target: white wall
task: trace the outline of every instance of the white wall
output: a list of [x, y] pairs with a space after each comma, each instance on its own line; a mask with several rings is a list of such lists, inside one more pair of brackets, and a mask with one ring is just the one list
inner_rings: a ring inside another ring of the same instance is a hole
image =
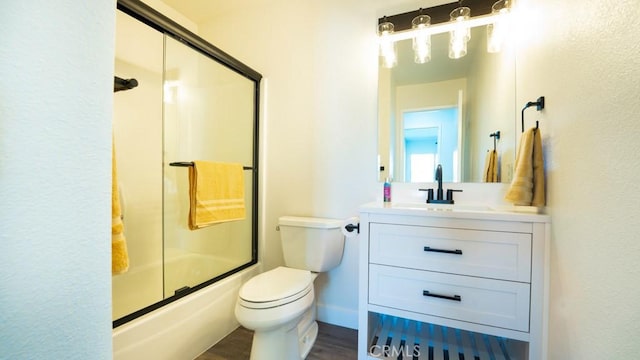
[[521, 24], [524, 31], [518, 56], [518, 103], [522, 105], [542, 95], [546, 96], [546, 109], [538, 115], [534, 109], [527, 116], [529, 126], [539, 118], [545, 148], [549, 212], [552, 216], [551, 280], [549, 359], [624, 359], [640, 352], [640, 310], [640, 279], [639, 202], [638, 181], [640, 174], [639, 150], [640, 76], [640, 8], [637, 0], [562, 1], [546, 0], [540, 1], [520, 0], [526, 14]]
[[115, 6], [112, 0], [83, 1], [79, 0], [47, 1], [28, 1], [8, 0], [0, 6], [3, 20], [0, 24], [0, 178], [0, 309], [0, 357], [10, 359], [111, 359], [110, 244], [111, 133]]
[[[520, 7], [531, 8], [520, 20], [523, 31], [517, 61], [518, 105], [545, 95], [548, 108], [541, 114], [527, 114], [529, 122], [540, 116], [547, 157], [549, 211], [553, 217], [550, 350], [550, 359], [580, 359], [625, 358], [622, 354], [640, 351], [636, 337], [640, 332], [640, 291], [638, 287], [640, 244], [637, 240], [639, 207], [635, 182], [640, 172], [635, 157], [639, 149], [638, 95], [639, 55], [637, 36], [640, 31], [637, 1], [543, 1], [520, 0]], [[284, 214], [306, 214], [341, 217], [353, 214], [358, 204], [376, 197], [375, 170], [376, 53], [373, 47], [376, 17], [404, 0], [374, 2], [355, 1], [314, 3], [282, 2], [241, 9], [237, 16], [229, 15], [203, 27], [203, 33], [214, 43], [263, 73], [269, 80], [267, 116], [262, 130], [266, 137], [267, 162], [262, 166], [267, 180], [266, 225], [266, 263], [270, 268], [282, 262], [275, 224], [277, 217]], [[319, 298], [326, 305], [355, 309], [355, 241], [350, 241], [345, 252], [346, 262], [330, 275]], [[218, 32], [231, 24], [243, 24], [231, 34]]]
[[[298, 215], [341, 218], [357, 215], [358, 206], [374, 198], [377, 190], [376, 145], [377, 50], [375, 40], [375, 10], [364, 1], [348, 1], [331, 0], [321, 2], [259, 1], [207, 24], [198, 24], [203, 37], [263, 74], [267, 80], [266, 97], [266, 116], [262, 118], [261, 133], [264, 138], [266, 161], [261, 164], [262, 176], [266, 183], [264, 209], [265, 245], [262, 250], [265, 268], [269, 269], [283, 263], [279, 235], [275, 229], [278, 217], [284, 215]], [[320, 319], [350, 326], [357, 326], [357, 239], [348, 239], [341, 266], [316, 280]]]
[[[1, 239], [0, 308], [13, 311], [2, 311], [0, 347], [9, 358], [110, 359], [110, 330], [108, 228], [113, 7], [112, 1], [66, 2], [12, 2], [1, 6], [6, 21], [0, 23], [4, 46], [0, 47], [1, 98], [0, 197]], [[622, 359], [640, 351], [639, 279], [640, 233], [637, 182], [640, 172], [637, 163], [640, 103], [638, 89], [640, 49], [636, 37], [640, 30], [637, 0], [566, 1], [520, 0], [520, 7], [531, 7], [518, 58], [518, 104], [546, 95], [548, 108], [540, 115], [547, 153], [548, 201], [552, 219], [552, 258], [550, 359]], [[263, 121], [268, 165], [263, 168], [267, 181], [266, 219], [267, 265], [273, 267], [282, 262], [275, 222], [281, 214], [310, 214], [343, 218], [356, 212], [357, 205], [377, 196], [375, 160], [376, 55], [373, 37], [378, 8], [391, 6], [395, 2], [333, 1], [318, 3], [273, 4], [241, 9], [256, 11], [227, 19], [236, 26], [233, 38], [215, 40], [213, 24], [206, 27], [212, 41], [269, 77], [267, 117]], [[349, 240], [342, 267], [330, 273], [322, 301], [338, 308], [354, 309], [356, 292], [356, 240]]]

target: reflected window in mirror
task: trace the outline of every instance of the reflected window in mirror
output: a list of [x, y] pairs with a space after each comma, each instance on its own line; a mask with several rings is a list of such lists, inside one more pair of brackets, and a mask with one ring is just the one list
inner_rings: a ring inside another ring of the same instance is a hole
[[443, 168], [443, 181], [452, 182], [457, 180], [459, 162], [458, 157], [460, 153], [458, 132], [459, 126], [459, 110], [457, 106], [405, 112], [402, 119], [403, 125], [403, 138], [401, 142], [404, 146], [403, 155], [405, 160], [404, 179], [411, 182], [433, 182], [437, 164], [441, 164]]

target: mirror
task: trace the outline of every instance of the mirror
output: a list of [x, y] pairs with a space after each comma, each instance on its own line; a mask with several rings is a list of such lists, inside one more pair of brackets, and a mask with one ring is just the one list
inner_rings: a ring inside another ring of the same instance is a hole
[[388, 178], [396, 182], [433, 182], [436, 164], [443, 164], [443, 182], [483, 182], [483, 174], [488, 151], [494, 149], [494, 138], [489, 135], [500, 130], [500, 138], [496, 139], [495, 146], [498, 156], [498, 182], [510, 182], [515, 155], [516, 138], [519, 134], [515, 98], [515, 55], [511, 45], [506, 43], [500, 53], [488, 53], [486, 49], [486, 26], [472, 28], [467, 55], [459, 59], [450, 59], [448, 55], [449, 33], [436, 34], [431, 37], [432, 47], [431, 61], [424, 64], [415, 64], [411, 40], [397, 41], [398, 65], [390, 69], [379, 67], [378, 150], [379, 182]]

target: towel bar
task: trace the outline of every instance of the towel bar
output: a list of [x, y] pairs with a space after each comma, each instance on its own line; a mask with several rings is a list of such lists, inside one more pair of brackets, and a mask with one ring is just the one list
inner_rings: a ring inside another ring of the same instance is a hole
[[[168, 165], [172, 166], [183, 167], [189, 167], [194, 165], [194, 163], [192, 162], [172, 162]], [[243, 169], [246, 170], [253, 170], [253, 167], [245, 166], [243, 166]]]
[[[524, 111], [528, 108], [532, 106], [536, 106], [536, 110], [539, 111], [545, 108], [545, 100], [544, 96], [542, 96], [538, 98], [536, 102], [531, 102], [531, 101], [526, 103], [521, 112], [521, 132], [524, 132]], [[536, 121], [536, 129], [538, 129], [538, 121]]]
[[115, 92], [132, 89], [138, 86], [138, 82], [135, 78], [129, 79], [125, 79], [115, 76], [114, 77], [114, 88], [113, 92]]
[[496, 131], [496, 132], [490, 134], [489, 136], [494, 138], [493, 141], [493, 149], [495, 152], [496, 148], [496, 140], [499, 140], [501, 135], [500, 136], [500, 131]]

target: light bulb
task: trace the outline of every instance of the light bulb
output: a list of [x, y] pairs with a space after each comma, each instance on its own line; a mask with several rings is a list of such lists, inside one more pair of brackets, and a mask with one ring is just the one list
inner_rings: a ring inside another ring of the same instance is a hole
[[390, 22], [384, 22], [378, 25], [379, 44], [381, 65], [386, 68], [391, 68], [397, 65], [397, 50], [396, 45], [394, 41], [390, 39], [390, 35], [394, 33], [394, 25]]
[[503, 44], [509, 31], [509, 24], [510, 0], [500, 0], [492, 5], [492, 14], [497, 15], [494, 23], [487, 25], [487, 51], [490, 53], [500, 52]]
[[450, 12], [450, 18], [456, 25], [454, 29], [450, 32], [449, 53], [449, 57], [453, 59], [457, 59], [466, 55], [467, 51], [467, 43], [471, 37], [470, 27], [467, 25], [467, 21], [470, 17], [470, 8], [466, 7], [459, 7]]
[[431, 36], [426, 30], [430, 25], [431, 18], [427, 15], [419, 15], [412, 20], [412, 28], [415, 32], [413, 39], [414, 61], [419, 64], [425, 63], [431, 60]]

